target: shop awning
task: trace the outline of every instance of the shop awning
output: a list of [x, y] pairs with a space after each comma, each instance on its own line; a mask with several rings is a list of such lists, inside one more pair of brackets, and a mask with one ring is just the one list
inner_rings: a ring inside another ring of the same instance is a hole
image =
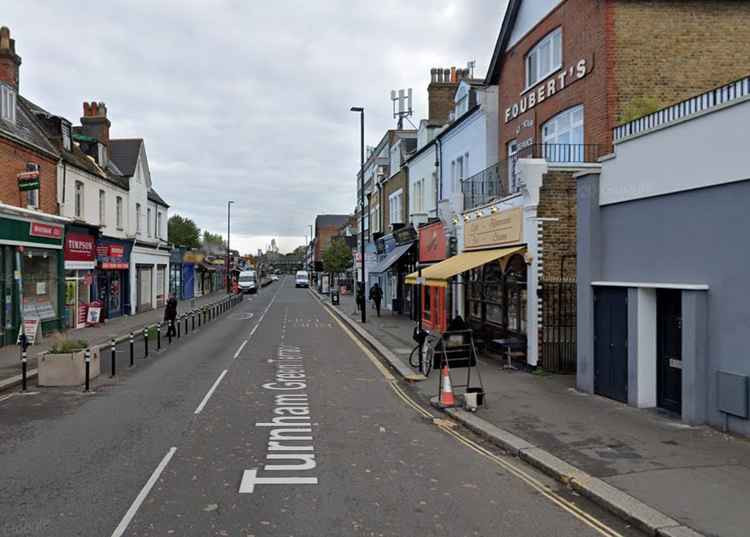
[[368, 271], [372, 273], [381, 273], [385, 272], [407, 252], [414, 242], [410, 242], [396, 247], [374, 268]]
[[[447, 280], [452, 277], [467, 271], [525, 250], [525, 247], [521, 246], [480, 251], [466, 252], [449, 258], [436, 264], [423, 269], [422, 276], [425, 285], [436, 287], [447, 287]], [[415, 285], [418, 274], [418, 272], [414, 272], [406, 276], [405, 283]]]

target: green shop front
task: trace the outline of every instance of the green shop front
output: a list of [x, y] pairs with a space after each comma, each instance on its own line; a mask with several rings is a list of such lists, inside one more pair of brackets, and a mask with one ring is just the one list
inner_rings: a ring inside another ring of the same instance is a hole
[[0, 313], [0, 345], [16, 344], [21, 318], [38, 320], [43, 335], [63, 329], [65, 287], [63, 245], [65, 220], [47, 215], [36, 215], [29, 211], [1, 205], [0, 210], [0, 292], [3, 297], [3, 307]]

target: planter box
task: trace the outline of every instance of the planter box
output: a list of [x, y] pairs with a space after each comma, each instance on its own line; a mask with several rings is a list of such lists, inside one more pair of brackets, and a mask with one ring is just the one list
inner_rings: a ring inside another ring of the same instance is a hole
[[[85, 354], [83, 350], [75, 353], [53, 354], [49, 353], [38, 358], [38, 386], [79, 386], [85, 384]], [[98, 349], [91, 349], [90, 374], [90, 380], [95, 378], [101, 373], [100, 360], [100, 354]]]

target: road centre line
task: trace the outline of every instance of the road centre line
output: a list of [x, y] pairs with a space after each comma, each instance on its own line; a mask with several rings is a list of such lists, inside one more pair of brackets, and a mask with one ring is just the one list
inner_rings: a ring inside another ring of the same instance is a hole
[[205, 396], [193, 414], [199, 414], [204, 408], [211, 396], [218, 386], [221, 381], [227, 373], [226, 369], [222, 371], [222, 372], [206, 394]]
[[251, 331], [248, 340], [252, 338], [257, 329], [262, 322], [266, 314], [274, 303], [276, 298], [278, 294], [282, 287], [279, 287], [273, 296], [271, 300], [264, 310], [257, 322]]
[[112, 537], [121, 537], [125, 532], [129, 524], [136, 514], [139, 508], [175, 453], [177, 448], [173, 446], [168, 451], [154, 471], [131, 505], [121, 521], [112, 534]]
[[234, 355], [233, 359], [236, 360], [248, 342], [248, 341], [246, 338], [237, 350]]

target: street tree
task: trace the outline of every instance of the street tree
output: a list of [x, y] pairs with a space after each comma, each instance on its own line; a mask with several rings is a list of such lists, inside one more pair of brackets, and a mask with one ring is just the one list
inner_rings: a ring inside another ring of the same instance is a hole
[[178, 213], [169, 218], [168, 223], [168, 241], [175, 245], [193, 248], [198, 248], [200, 245], [200, 230], [194, 222], [189, 218], [180, 216]]
[[323, 253], [322, 258], [324, 271], [333, 274], [342, 273], [351, 268], [353, 262], [352, 251], [343, 240], [333, 239], [331, 243]]

